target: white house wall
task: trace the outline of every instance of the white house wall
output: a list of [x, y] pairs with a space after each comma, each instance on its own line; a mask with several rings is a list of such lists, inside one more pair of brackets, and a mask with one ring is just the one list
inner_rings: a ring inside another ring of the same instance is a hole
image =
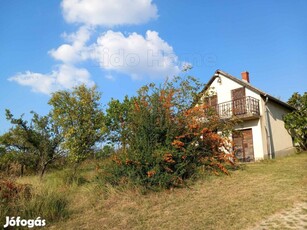
[[[212, 83], [209, 89], [209, 92], [213, 92], [217, 94], [218, 96], [218, 103], [220, 103], [227, 102], [232, 100], [231, 95], [231, 90], [239, 88], [243, 87], [242, 86], [236, 82], [220, 74], [220, 76], [221, 80], [219, 84], [219, 77], [215, 78], [215, 79]], [[259, 100], [260, 102], [261, 98], [260, 95], [254, 92], [247, 88], [246, 87], [245, 94], [246, 92], [246, 96], [250, 96], [255, 98]], [[261, 115], [263, 111], [260, 111]], [[262, 108], [259, 109], [262, 110]]]
[[289, 110], [272, 101], [269, 100], [268, 104], [267, 105], [269, 112], [269, 123], [271, 128], [272, 136], [272, 143], [273, 151], [275, 152], [275, 156], [279, 156], [286, 155], [291, 153], [295, 150], [293, 146], [292, 138], [291, 137], [287, 131], [284, 126], [283, 117], [286, 114], [290, 112]]
[[260, 101], [260, 106], [261, 110], [263, 110], [262, 114], [263, 114], [260, 119], [261, 128], [262, 132], [262, 138], [263, 148], [264, 158], [269, 158], [269, 143], [267, 137], [267, 129], [268, 131], [267, 125], [265, 111], [265, 100], [263, 97]]
[[215, 78], [215, 80], [213, 81], [209, 90], [209, 92], [215, 92], [218, 96], [218, 103], [221, 103], [226, 102], [231, 100], [231, 90], [234, 89], [242, 87], [241, 85], [221, 75], [220, 74], [221, 82], [220, 84], [218, 81], [219, 78]]

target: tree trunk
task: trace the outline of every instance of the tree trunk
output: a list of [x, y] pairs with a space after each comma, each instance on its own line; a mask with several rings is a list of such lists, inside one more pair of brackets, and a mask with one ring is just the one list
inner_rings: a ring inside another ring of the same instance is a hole
[[6, 171], [8, 176], [9, 174], [10, 168], [10, 164], [8, 162], [7, 166], [7, 170]]
[[24, 164], [21, 164], [21, 168], [20, 175], [22, 178], [24, 174]]
[[48, 163], [47, 161], [47, 163], [43, 164], [42, 169], [40, 174], [40, 178], [41, 180], [46, 170]]
[[75, 164], [74, 162], [73, 171], [73, 177], [75, 178], [77, 173], [77, 169], [79, 165], [80, 164], [76, 162]]

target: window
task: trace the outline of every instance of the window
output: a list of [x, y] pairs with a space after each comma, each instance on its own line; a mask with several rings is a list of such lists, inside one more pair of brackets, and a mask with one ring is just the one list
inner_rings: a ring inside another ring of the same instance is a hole
[[211, 95], [213, 96], [207, 97], [204, 99], [204, 103], [208, 105], [209, 106], [216, 106], [218, 101], [217, 96], [218, 95]]

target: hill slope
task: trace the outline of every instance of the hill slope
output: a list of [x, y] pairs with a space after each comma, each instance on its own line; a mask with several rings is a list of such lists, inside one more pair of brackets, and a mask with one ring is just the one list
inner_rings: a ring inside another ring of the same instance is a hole
[[50, 229], [245, 229], [256, 225], [269, 216], [293, 205], [300, 202], [307, 202], [307, 152], [270, 161], [264, 161], [246, 165], [243, 170], [232, 172], [231, 176], [210, 177], [198, 182], [189, 188], [177, 189], [170, 191], [154, 192], [144, 195], [136, 189], [122, 190], [106, 187], [102, 190], [89, 184], [75, 188], [75, 192], [71, 194], [71, 203], [70, 208], [73, 212], [69, 219], [50, 226]]

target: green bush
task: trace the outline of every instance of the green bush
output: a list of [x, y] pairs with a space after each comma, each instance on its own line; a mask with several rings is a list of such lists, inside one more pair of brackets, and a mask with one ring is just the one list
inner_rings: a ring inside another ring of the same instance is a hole
[[[222, 135], [226, 136], [232, 124], [228, 122], [221, 123], [215, 113], [205, 105], [201, 105], [193, 107], [184, 106], [182, 102], [184, 93], [182, 89], [176, 89], [171, 85], [164, 88], [157, 88], [151, 85], [143, 88], [139, 92], [139, 96], [130, 100], [132, 100], [127, 123], [129, 133], [129, 137], [125, 142], [128, 147], [124, 149], [120, 154], [114, 154], [104, 174], [106, 181], [112, 184], [116, 184], [131, 183], [143, 186], [150, 189], [159, 187], [166, 188], [185, 185], [185, 180], [195, 177], [201, 167], [207, 172], [218, 174], [221, 172], [228, 174], [226, 164], [232, 165], [233, 156], [231, 150], [231, 144]], [[221, 136], [217, 134], [216, 130], [221, 130]]]

